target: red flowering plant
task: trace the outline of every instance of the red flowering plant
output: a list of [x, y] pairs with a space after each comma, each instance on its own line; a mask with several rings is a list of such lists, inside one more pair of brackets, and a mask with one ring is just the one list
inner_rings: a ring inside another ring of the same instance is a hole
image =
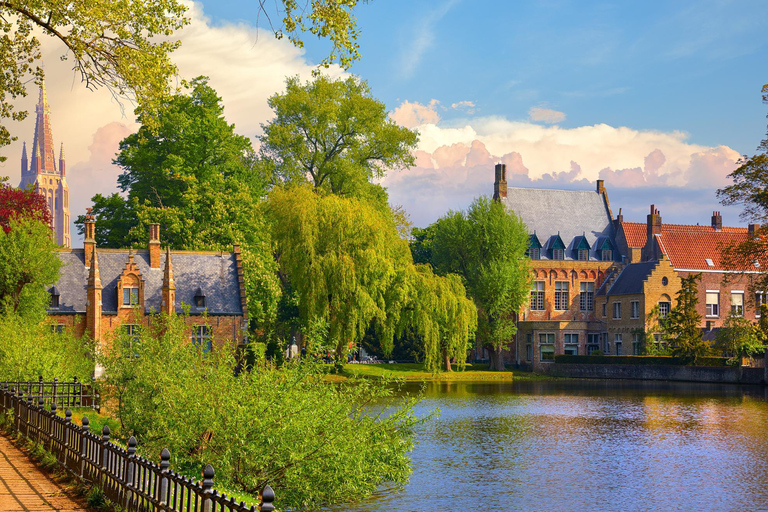
[[30, 188], [25, 190], [12, 187], [7, 183], [6, 178], [0, 179], [0, 225], [5, 233], [9, 233], [11, 229], [10, 222], [12, 218], [20, 217], [33, 218], [41, 221], [50, 226], [52, 223], [52, 218], [47, 206], [45, 198], [35, 190]]

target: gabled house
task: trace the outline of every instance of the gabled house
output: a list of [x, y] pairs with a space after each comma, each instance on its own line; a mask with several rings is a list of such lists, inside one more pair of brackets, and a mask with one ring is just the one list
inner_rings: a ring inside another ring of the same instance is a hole
[[89, 213], [85, 223], [84, 249], [63, 249], [58, 253], [62, 263], [59, 281], [50, 289], [51, 301], [48, 313], [54, 321], [54, 329], [71, 328], [76, 335], [88, 334], [99, 343], [106, 339], [108, 333], [118, 330], [130, 335], [152, 322], [154, 313], [185, 313], [191, 342], [200, 343], [207, 351], [212, 348], [212, 340], [243, 341], [247, 331], [248, 314], [246, 304], [241, 253], [236, 245], [232, 252], [174, 251], [161, 249], [159, 224], [151, 225], [147, 250], [118, 249], [100, 249], [95, 246], [95, 220]]

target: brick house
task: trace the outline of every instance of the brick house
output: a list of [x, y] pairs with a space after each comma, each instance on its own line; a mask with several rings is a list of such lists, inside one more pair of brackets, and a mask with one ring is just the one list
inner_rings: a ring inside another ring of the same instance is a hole
[[147, 250], [116, 249], [97, 249], [95, 241], [95, 223], [92, 216], [88, 216], [85, 223], [84, 249], [63, 249], [58, 253], [63, 264], [58, 282], [50, 289], [51, 301], [48, 314], [54, 321], [54, 328], [71, 328], [77, 336], [88, 334], [97, 342], [103, 342], [107, 334], [118, 329], [127, 334], [133, 334], [139, 327], [151, 325], [153, 313], [183, 313], [188, 309], [186, 321], [190, 328], [190, 339], [210, 350], [213, 340], [229, 340], [242, 341], [247, 331], [248, 314], [246, 304], [240, 248], [235, 246], [233, 252], [161, 251], [159, 224], [151, 225]]
[[759, 262], [755, 262], [751, 267], [739, 270], [726, 269], [721, 262], [721, 254], [727, 247], [746, 241], [757, 225], [746, 227], [723, 227], [721, 214], [714, 211], [709, 225], [690, 225], [664, 224], [658, 210], [652, 205], [645, 224], [624, 222], [620, 214], [617, 220], [617, 231], [616, 240], [620, 249], [627, 253], [633, 262], [655, 262], [668, 261], [679, 277], [687, 277], [693, 274], [702, 274], [698, 292], [698, 310], [702, 317], [702, 327], [708, 332], [721, 326], [731, 311], [752, 321], [759, 319], [758, 305], [765, 300], [763, 291], [756, 291], [754, 283], [757, 276], [764, 273]]
[[607, 194], [602, 180], [598, 180], [595, 191], [536, 189], [507, 187], [505, 164], [497, 164], [495, 170], [494, 198], [520, 217], [529, 229], [530, 243], [528, 254], [532, 273], [531, 300], [521, 311], [518, 318], [518, 333], [509, 354], [512, 361], [535, 369], [552, 361], [555, 354], [584, 354], [601, 346], [607, 332], [605, 319], [595, 314], [596, 294], [608, 277], [619, 272], [623, 256], [615, 243], [615, 229]]

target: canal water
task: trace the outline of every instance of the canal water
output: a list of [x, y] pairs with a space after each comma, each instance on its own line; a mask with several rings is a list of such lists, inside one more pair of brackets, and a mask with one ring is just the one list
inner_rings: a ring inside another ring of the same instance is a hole
[[390, 491], [362, 503], [344, 505], [344, 510], [377, 511], [539, 510], [543, 511], [640, 510], [768, 510], [768, 405], [763, 388], [696, 384], [612, 381], [568, 381], [559, 380], [506, 383], [430, 383], [418, 411], [424, 414], [439, 407], [441, 415], [418, 430], [418, 443], [412, 454], [413, 475], [404, 489]]

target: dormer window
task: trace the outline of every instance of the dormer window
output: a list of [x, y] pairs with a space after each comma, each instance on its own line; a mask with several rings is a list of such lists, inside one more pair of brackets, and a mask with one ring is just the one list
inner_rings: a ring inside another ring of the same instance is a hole
[[139, 291], [138, 287], [123, 287], [123, 306], [131, 306], [139, 304]]
[[609, 238], [605, 238], [603, 242], [599, 246], [600, 253], [600, 257], [601, 261], [614, 261], [613, 252], [614, 248]]
[[50, 295], [50, 308], [55, 309], [60, 307], [60, 293], [56, 287], [52, 287], [49, 291]]
[[564, 260], [565, 252], [565, 246], [559, 234], [551, 237], [548, 243], [551, 253], [551, 260]]
[[538, 248], [530, 248], [529, 251], [529, 256], [531, 260], [539, 260], [540, 258], [540, 249]]
[[204, 293], [201, 288], [198, 288], [195, 294], [194, 299], [194, 304], [196, 308], [204, 309], [206, 306], [206, 298]]
[[541, 257], [541, 244], [536, 234], [534, 233], [529, 236], [529, 242], [528, 255], [530, 259], [535, 260], [539, 260]]
[[576, 238], [574, 248], [575, 254], [577, 261], [588, 261], [589, 259], [590, 246], [584, 235]]

